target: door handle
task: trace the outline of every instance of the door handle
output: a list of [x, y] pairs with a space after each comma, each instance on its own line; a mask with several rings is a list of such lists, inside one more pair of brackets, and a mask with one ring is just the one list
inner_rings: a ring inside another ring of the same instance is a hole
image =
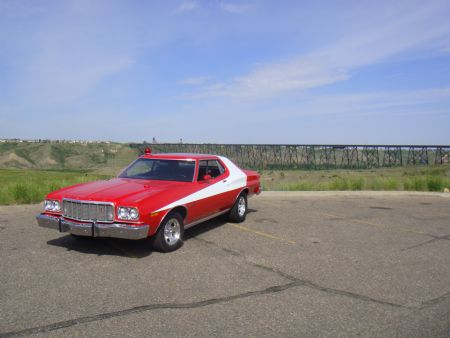
[[226, 183], [227, 181], [227, 179], [225, 179], [221, 182]]

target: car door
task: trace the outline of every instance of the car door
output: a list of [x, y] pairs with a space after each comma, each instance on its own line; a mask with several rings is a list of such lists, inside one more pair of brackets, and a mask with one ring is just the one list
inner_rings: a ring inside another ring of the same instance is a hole
[[[227, 174], [225, 167], [216, 159], [209, 159], [207, 160], [200, 160], [197, 178], [197, 182], [201, 198], [200, 198], [194, 203], [196, 204], [195, 208], [198, 214], [201, 215], [200, 218], [204, 218], [220, 212], [224, 210], [228, 206], [229, 202], [224, 193], [226, 189], [226, 180]], [[205, 179], [206, 174], [210, 176], [210, 178]]]

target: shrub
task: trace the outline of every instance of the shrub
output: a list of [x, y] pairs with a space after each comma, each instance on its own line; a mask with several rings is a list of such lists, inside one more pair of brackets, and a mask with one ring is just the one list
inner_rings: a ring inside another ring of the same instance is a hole
[[400, 183], [398, 179], [393, 178], [389, 178], [385, 180], [384, 179], [383, 189], [386, 190], [399, 190], [400, 186]]
[[350, 190], [363, 190], [364, 186], [365, 186], [365, 182], [364, 178], [358, 177], [360, 178], [353, 178], [350, 182]]
[[27, 203], [29, 199], [28, 191], [25, 185], [18, 183], [19, 184], [15, 184], [12, 189], [12, 193], [15, 201], [19, 202], [20, 203]]
[[446, 166], [441, 168], [433, 168], [428, 171], [428, 175], [434, 176], [438, 176], [445, 175], [447, 170]]
[[330, 184], [330, 190], [349, 190], [349, 184], [348, 179], [342, 178], [337, 178], [333, 180], [332, 181]]
[[370, 178], [369, 184], [366, 185], [366, 188], [369, 190], [382, 190], [383, 188], [383, 184], [382, 180], [376, 177], [375, 177], [371, 179]]
[[280, 190], [289, 191], [306, 191], [317, 190], [312, 183], [308, 182], [300, 181], [302, 182], [297, 182], [288, 184], [284, 184], [279, 187]]
[[427, 190], [427, 186], [425, 178], [418, 176], [420, 177], [416, 177], [406, 180], [404, 183], [404, 190], [421, 191], [425, 191]]
[[429, 191], [443, 191], [443, 190], [445, 186], [444, 180], [440, 177], [434, 176], [431, 176], [427, 177], [427, 186]]

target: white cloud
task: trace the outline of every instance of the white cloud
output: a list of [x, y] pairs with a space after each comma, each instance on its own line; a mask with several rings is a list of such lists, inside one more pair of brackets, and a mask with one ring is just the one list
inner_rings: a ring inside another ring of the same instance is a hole
[[441, 88], [432, 88], [416, 90], [410, 90], [382, 92], [368, 92], [356, 94], [312, 95], [306, 96], [296, 107], [290, 106], [286, 109], [281, 109], [276, 115], [267, 114], [267, 119], [283, 119], [301, 116], [312, 115], [337, 115], [342, 116], [355, 115], [359, 116], [366, 115], [382, 115], [387, 116], [420, 114], [425, 115], [441, 114], [443, 112], [450, 115], [450, 108], [447, 107], [450, 102], [450, 87], [445, 87]]
[[250, 7], [249, 5], [238, 3], [224, 2], [220, 2], [219, 6], [223, 11], [235, 14], [239, 14], [244, 12], [248, 10]]
[[197, 2], [195, 1], [183, 1], [177, 8], [177, 12], [188, 12], [193, 10], [197, 8], [198, 6]]
[[237, 77], [229, 83], [218, 83], [205, 87], [202, 95], [221, 96], [227, 96], [241, 98], [249, 98], [268, 97], [286, 92], [295, 91], [301, 91], [310, 88], [325, 85], [346, 79], [348, 76], [346, 72], [336, 67], [331, 67], [325, 59], [307, 57], [303, 57], [293, 61], [261, 66], [249, 74], [241, 77]]
[[209, 77], [204, 76], [202, 77], [193, 77], [181, 80], [176, 83], [179, 85], [201, 85], [206, 83], [209, 79]]
[[284, 61], [275, 62], [258, 66], [249, 73], [235, 77], [230, 80], [203, 87], [201, 92], [189, 96], [222, 96], [240, 98], [265, 98], [291, 92], [298, 92], [330, 84], [348, 79], [351, 73], [359, 68], [388, 60], [401, 55], [406, 51], [413, 52], [434, 49], [441, 49], [441, 41], [446, 39], [450, 33], [450, 26], [443, 10], [448, 7], [448, 3], [438, 1], [430, 3], [402, 4], [392, 10], [391, 14], [386, 16], [383, 12], [367, 25], [362, 18], [359, 31], [343, 37], [315, 51]]
[[406, 51], [414, 51], [414, 49], [428, 49], [440, 46], [438, 41], [446, 38], [450, 32], [450, 26], [447, 20], [442, 18], [442, 9], [448, 6], [441, 6], [439, 1], [431, 2], [425, 6], [414, 6], [413, 9], [409, 8], [397, 8], [395, 14], [386, 18], [382, 17], [375, 21], [374, 23], [358, 32], [342, 38], [320, 50], [317, 51], [318, 56], [322, 54], [327, 55], [342, 67], [353, 68], [370, 65], [400, 54]]

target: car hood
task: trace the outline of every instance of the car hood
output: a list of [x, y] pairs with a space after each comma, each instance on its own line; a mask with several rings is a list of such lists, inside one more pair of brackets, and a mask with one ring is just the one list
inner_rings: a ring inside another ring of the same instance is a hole
[[56, 191], [48, 196], [48, 198], [60, 199], [65, 198], [88, 201], [104, 201], [118, 203], [125, 205], [136, 205], [146, 199], [167, 194], [171, 192], [176, 192], [183, 195], [184, 188], [192, 184], [192, 183], [168, 181], [143, 180], [135, 179], [116, 178], [110, 180], [98, 181], [72, 186]]

